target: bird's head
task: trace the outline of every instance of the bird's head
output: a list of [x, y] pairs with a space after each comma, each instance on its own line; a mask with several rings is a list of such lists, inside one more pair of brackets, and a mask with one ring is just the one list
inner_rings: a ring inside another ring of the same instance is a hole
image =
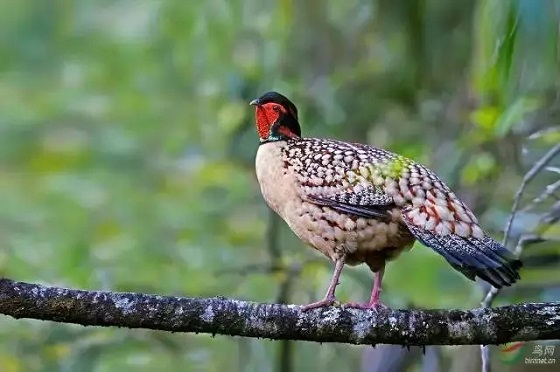
[[276, 92], [269, 92], [250, 102], [250, 104], [256, 106], [255, 117], [257, 130], [261, 143], [284, 140], [301, 137], [301, 131], [298, 119], [297, 108], [288, 98]]

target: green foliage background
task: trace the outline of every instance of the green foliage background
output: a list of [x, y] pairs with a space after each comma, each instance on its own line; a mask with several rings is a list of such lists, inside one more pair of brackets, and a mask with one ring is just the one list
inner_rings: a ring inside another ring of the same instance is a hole
[[[0, 1], [0, 275], [14, 279], [80, 288], [193, 296], [228, 296], [256, 301], [305, 303], [322, 295], [330, 276], [331, 264], [305, 247], [266, 210], [253, 171], [253, 159], [258, 143], [248, 102], [267, 90], [279, 90], [293, 99], [300, 109], [304, 134], [365, 142], [402, 153], [430, 166], [479, 214], [486, 229], [499, 239], [522, 175], [546, 149], [560, 141], [558, 126], [558, 37], [560, 4], [554, 1], [446, 0], [395, 1], [391, 0], [302, 1], [212, 0], [208, 1], [152, 0]], [[360, 364], [368, 348], [304, 343], [288, 343], [119, 329], [97, 329], [2, 318], [0, 322], [0, 371], [176, 371], [369, 370]], [[436, 254], [420, 245], [388, 267], [383, 300], [392, 307], [475, 307], [485, 289], [458, 275]], [[527, 253], [532, 259], [517, 290], [505, 291], [501, 302], [558, 299], [558, 244], [545, 244]], [[368, 296], [372, 276], [364, 267], [345, 271], [339, 293], [340, 300], [361, 300]], [[560, 238], [560, 226], [539, 226], [540, 211], [524, 212], [513, 227], [515, 236], [539, 227], [550, 240]], [[551, 171], [529, 189], [528, 200], [537, 195], [559, 176]], [[440, 358], [450, 369], [457, 368], [457, 348], [442, 349]]]

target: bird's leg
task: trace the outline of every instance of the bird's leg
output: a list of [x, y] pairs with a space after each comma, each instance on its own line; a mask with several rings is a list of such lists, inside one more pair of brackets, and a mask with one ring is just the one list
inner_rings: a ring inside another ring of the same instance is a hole
[[384, 273], [384, 265], [380, 270], [375, 273], [374, 284], [372, 289], [371, 296], [369, 302], [365, 303], [350, 303], [346, 305], [347, 307], [365, 309], [375, 309], [381, 306], [385, 306], [380, 302], [379, 298], [381, 290], [382, 281]]
[[384, 273], [384, 268], [383, 266], [380, 270], [375, 273], [374, 285], [372, 291], [369, 303], [368, 303], [370, 308], [374, 308], [381, 304], [379, 298], [381, 290], [381, 286]]
[[329, 306], [333, 304], [336, 300], [335, 295], [335, 290], [339, 282], [339, 278], [341, 273], [344, 266], [345, 258], [344, 256], [337, 260], [335, 266], [332, 278], [328, 288], [325, 296], [322, 300], [303, 306], [303, 312], [308, 310], [325, 306]]

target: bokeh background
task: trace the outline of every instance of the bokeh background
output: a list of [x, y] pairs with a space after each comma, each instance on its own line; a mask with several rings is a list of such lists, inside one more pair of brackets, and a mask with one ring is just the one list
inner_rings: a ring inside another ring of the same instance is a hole
[[[432, 167], [473, 208], [489, 232], [500, 240], [517, 190], [526, 171], [560, 140], [559, 37], [560, 2], [541, 0], [370, 0], [320, 1], [266, 0], [153, 1], [141, 0], [22, 1], [0, 0], [0, 274], [11, 279], [80, 288], [192, 296], [224, 296], [255, 301], [305, 303], [322, 296], [333, 269], [328, 261], [302, 245], [281, 221], [270, 214], [261, 197], [252, 166], [258, 142], [253, 126], [253, 109], [247, 102], [268, 90], [277, 90], [291, 97], [299, 108], [304, 134], [364, 142], [396, 151]], [[137, 330], [92, 328], [0, 318], [0, 371], [7, 371], [331, 371], [473, 371], [479, 368], [478, 347], [429, 347], [423, 357], [421, 350], [396, 347], [363, 347], [175, 334]], [[558, 269], [560, 207], [558, 186], [560, 160], [540, 172], [527, 188], [509, 245], [514, 248], [519, 237], [533, 234], [544, 242], [525, 246], [523, 282], [501, 294], [496, 303], [559, 300], [560, 277]], [[420, 245], [388, 266], [382, 300], [392, 307], [478, 307], [486, 287], [466, 280], [432, 251]], [[373, 275], [365, 268], [347, 268], [338, 293], [341, 300], [364, 300], [368, 295]], [[492, 348], [493, 364], [497, 371], [529, 371], [533, 368], [514, 358], [516, 354]], [[538, 205], [529, 203], [549, 186], [550, 193]], [[526, 344], [522, 355], [531, 356], [532, 344]]]

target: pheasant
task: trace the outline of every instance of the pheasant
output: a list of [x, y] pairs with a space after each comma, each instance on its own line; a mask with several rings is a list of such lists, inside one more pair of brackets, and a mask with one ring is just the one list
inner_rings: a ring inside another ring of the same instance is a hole
[[297, 108], [288, 98], [276, 92], [268, 92], [249, 103], [255, 106], [256, 126], [260, 141], [256, 157], [256, 173], [263, 197], [270, 208], [280, 216], [300, 239], [332, 260], [336, 266], [325, 296], [322, 300], [303, 306], [305, 310], [331, 305], [336, 301], [335, 292], [344, 265], [356, 265], [364, 263], [376, 274], [369, 302], [363, 303], [352, 303], [347, 306], [358, 308], [375, 308], [382, 305], [379, 297], [386, 263], [412, 247], [416, 240], [440, 254], [454, 268], [471, 280], [477, 276], [497, 288], [513, 285], [520, 277], [518, 272], [523, 264], [509, 250], [486, 234], [469, 208], [431, 170], [403, 156], [364, 144], [344, 142], [328, 139], [302, 137]]

